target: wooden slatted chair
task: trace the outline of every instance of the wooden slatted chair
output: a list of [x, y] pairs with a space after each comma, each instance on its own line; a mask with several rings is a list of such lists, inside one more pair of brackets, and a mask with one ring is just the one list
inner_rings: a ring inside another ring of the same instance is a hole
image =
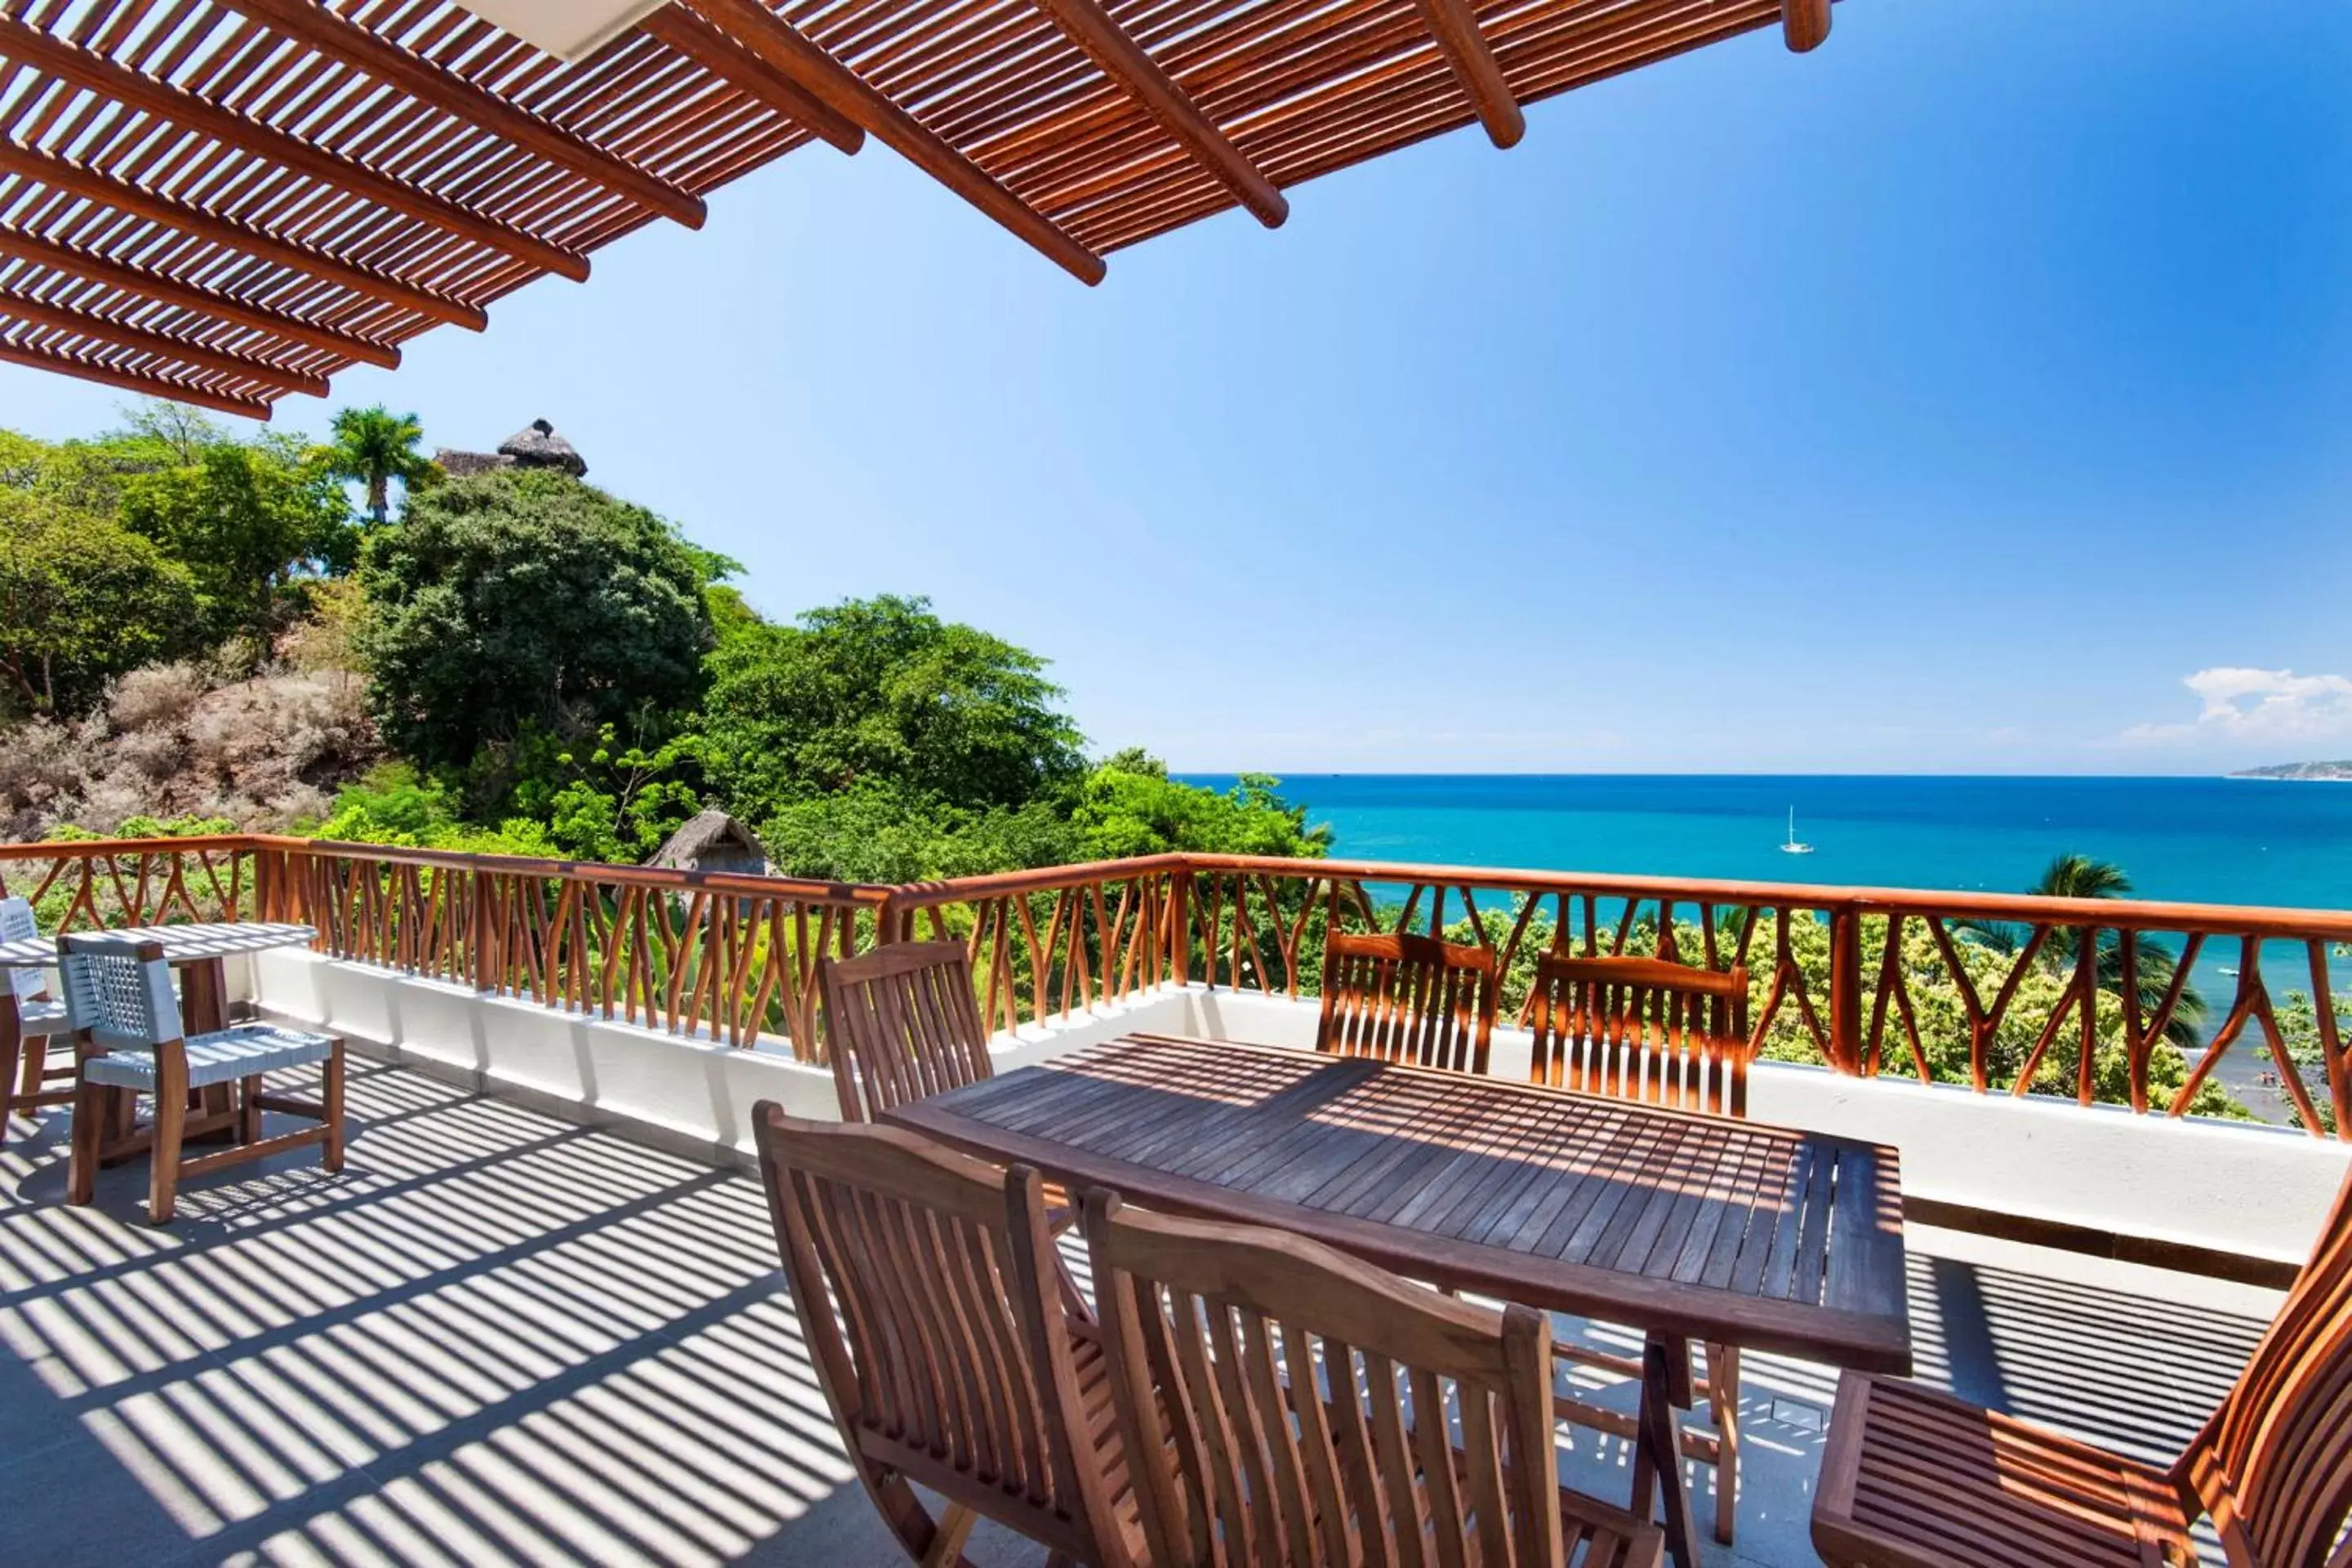
[[[181, 1181], [228, 1165], [310, 1146], [321, 1146], [324, 1170], [338, 1173], [343, 1164], [344, 1042], [340, 1038], [257, 1022], [187, 1037], [162, 946], [152, 941], [82, 932], [59, 938], [59, 971], [77, 1041], [78, 1071], [68, 1186], [68, 1203], [85, 1205], [93, 1199], [98, 1167], [144, 1151], [150, 1153], [149, 1216], [155, 1225], [171, 1221]], [[266, 1092], [266, 1074], [310, 1064], [322, 1067], [321, 1100], [311, 1101]], [[119, 1138], [112, 1136], [109, 1100], [116, 1093], [151, 1096], [153, 1122]], [[190, 1091], [235, 1086], [235, 1103], [216, 1113], [190, 1114]], [[235, 1145], [197, 1158], [183, 1155], [186, 1140], [214, 1131], [232, 1131]], [[268, 1138], [261, 1135], [265, 1110], [302, 1117], [316, 1124]]]
[[[6, 1141], [9, 1119], [18, 1110], [69, 1103], [75, 1095], [71, 1085], [75, 1070], [70, 1058], [51, 1061], [51, 1042], [71, 1036], [66, 1003], [48, 994], [46, 971], [27, 966], [0, 971], [0, 1144]], [[40, 935], [34, 910], [27, 900], [14, 896], [0, 900], [0, 942], [36, 939]]]
[[[926, 1565], [956, 1563], [975, 1520], [983, 1516], [1048, 1548], [1055, 1560], [1127, 1568], [1137, 1539], [1099, 1333], [1062, 1277], [1034, 1169], [1000, 1170], [893, 1127], [800, 1121], [764, 1101], [755, 1109], [755, 1130], [775, 1230], [801, 1330], [846, 1450], [885, 1521], [912, 1559]], [[935, 1490], [949, 1505], [936, 1519], [909, 1483]]]
[[1435, 1564], [1442, 1568], [1649, 1568], [1662, 1561], [1663, 1537], [1654, 1525], [1559, 1485], [1549, 1406], [1549, 1326], [1544, 1315], [1516, 1305], [1498, 1312], [1443, 1296], [1304, 1238], [1270, 1229], [1198, 1222], [1125, 1209], [1116, 1195], [1098, 1188], [1086, 1194], [1086, 1228], [1110, 1366], [1114, 1407], [1127, 1454], [1166, 1455], [1167, 1463], [1139, 1467], [1142, 1532], [1154, 1565]]
[[[1748, 1034], [1748, 976], [1743, 966], [1722, 973], [1640, 957], [1572, 957], [1554, 954], [1539, 959], [1526, 1013], [1531, 1037], [1530, 1076], [1534, 1082], [1710, 1114], [1746, 1117], [1751, 1047]], [[1695, 1394], [1706, 1402], [1714, 1433], [1682, 1433], [1684, 1453], [1717, 1469], [1715, 1535], [1727, 1545], [1735, 1540], [1739, 1436], [1740, 1352], [1737, 1346], [1709, 1342]], [[1630, 1439], [1636, 1434], [1637, 1417], [1562, 1394], [1556, 1405], [1560, 1418]], [[1557, 1343], [1559, 1358], [1638, 1381], [1643, 1373], [1641, 1360], [1580, 1344]]]
[[2245, 1370], [2205, 1427], [2172, 1466], [2159, 1469], [1900, 1380], [1848, 1373], [1841, 1382], [1813, 1510], [1812, 1540], [1831, 1568], [2190, 1568], [2200, 1561], [2189, 1530], [2210, 1515], [2231, 1568], [2339, 1568], [2352, 1561], [2352, 1543], [2340, 1540], [2352, 1518], [2352, 1177], [2338, 1194], [2315, 1250]]
[[1483, 1074], [1486, 1071], [1499, 993], [1494, 953], [1477, 946], [1449, 944], [1427, 936], [1398, 933], [1381, 935], [1334, 935], [1325, 952], [1317, 1048], [1320, 1051]]
[[992, 1077], [987, 1033], [979, 1017], [969, 956], [961, 944], [950, 941], [890, 943], [855, 958], [824, 960], [819, 972], [820, 989], [830, 1027], [830, 1057], [843, 1120], [869, 1122], [886, 1110]]
[[[844, 1121], [869, 1122], [886, 1110], [993, 1077], [987, 1031], [979, 1017], [969, 953], [953, 941], [891, 943], [855, 958], [824, 960], [819, 970], [820, 989], [830, 1025], [830, 1060]], [[1075, 1207], [1059, 1187], [1047, 1185], [1048, 1221], [1057, 1236], [1076, 1223]]]

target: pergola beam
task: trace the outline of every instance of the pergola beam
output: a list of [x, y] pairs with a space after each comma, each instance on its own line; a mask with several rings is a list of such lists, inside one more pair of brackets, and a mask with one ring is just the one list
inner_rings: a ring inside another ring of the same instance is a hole
[[756, 0], [678, 0], [811, 93], [973, 205], [1085, 283], [1097, 284], [1107, 272], [1103, 261], [1038, 211], [1020, 200], [970, 159]]
[[0, 340], [0, 360], [146, 395], [163, 397], [267, 422], [272, 415], [268, 402], [233, 397], [165, 378], [91, 363], [46, 351], [25, 348]]
[[291, 342], [385, 368], [397, 368], [402, 361], [400, 349], [239, 300], [222, 293], [30, 236], [0, 229], [0, 258], [12, 258], [109, 288]]
[[696, 13], [677, 5], [667, 5], [647, 16], [640, 25], [646, 34], [847, 154], [855, 154], [864, 146], [865, 132]]
[[585, 256], [384, 175], [376, 171], [67, 42], [12, 18], [0, 16], [0, 57], [34, 68], [83, 89], [209, 137], [223, 145], [255, 155], [331, 187], [346, 190], [372, 203], [575, 281], [586, 280], [591, 268]]
[[174, 198], [151, 192], [120, 178], [0, 136], [0, 172], [15, 174], [80, 197], [336, 285], [379, 302], [389, 303], [442, 321], [478, 331], [488, 324], [485, 311], [280, 238], [241, 221], [217, 216]]
[[1288, 203], [1278, 188], [1226, 138], [1186, 91], [1094, 0], [1036, 0], [1063, 33], [1199, 162], [1267, 227], [1278, 227], [1288, 216]]
[[590, 180], [637, 205], [698, 230], [704, 224], [707, 210], [699, 197], [397, 46], [313, 0], [220, 0], [230, 8], [315, 51], [339, 60], [401, 90], [405, 95], [496, 135], [513, 145]]
[[1783, 0], [1784, 37], [1789, 48], [1796, 52], [1809, 52], [1827, 40], [1832, 26], [1832, 0]]
[[1457, 79], [1494, 146], [1507, 149], [1521, 141], [1526, 128], [1523, 113], [1466, 0], [1417, 0], [1437, 47]]
[[41, 300], [0, 289], [0, 316], [95, 339], [110, 346], [173, 361], [195, 369], [269, 384], [287, 390], [324, 397], [330, 389], [325, 377], [190, 342]]

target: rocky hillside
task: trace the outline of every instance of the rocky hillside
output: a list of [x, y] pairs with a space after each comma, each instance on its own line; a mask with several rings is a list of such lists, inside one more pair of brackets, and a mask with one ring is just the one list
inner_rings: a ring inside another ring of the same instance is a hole
[[110, 834], [132, 818], [216, 818], [241, 828], [269, 832], [325, 816], [337, 790], [383, 756], [358, 676], [343, 668], [280, 667], [242, 679], [224, 679], [197, 664], [183, 662], [137, 668], [118, 679], [97, 710], [72, 721], [36, 719], [0, 731], [0, 837], [18, 841], [40, 838], [64, 824]]

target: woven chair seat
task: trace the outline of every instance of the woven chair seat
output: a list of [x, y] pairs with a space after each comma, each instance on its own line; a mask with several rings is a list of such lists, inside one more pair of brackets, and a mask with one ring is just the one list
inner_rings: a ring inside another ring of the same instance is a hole
[[[185, 1043], [189, 1087], [199, 1088], [328, 1060], [334, 1043], [327, 1037], [257, 1022], [189, 1038]], [[137, 1090], [152, 1089], [157, 1071], [153, 1051], [125, 1047], [89, 1058], [83, 1067], [83, 1076], [90, 1083]]]
[[69, 1010], [63, 1000], [27, 1000], [20, 998], [17, 1003], [20, 1036], [26, 1037], [54, 1036], [70, 1032]]

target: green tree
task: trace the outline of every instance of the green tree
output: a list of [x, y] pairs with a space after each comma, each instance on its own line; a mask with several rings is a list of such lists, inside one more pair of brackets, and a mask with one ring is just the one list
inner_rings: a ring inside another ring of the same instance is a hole
[[123, 484], [121, 516], [126, 527], [152, 541], [184, 565], [195, 582], [199, 601], [198, 630], [213, 640], [241, 634], [265, 638], [274, 631], [289, 585], [300, 577], [349, 571], [357, 545], [337, 486], [323, 466], [289, 440], [268, 438], [252, 445], [222, 442], [197, 449], [193, 462], [131, 476]]
[[537, 470], [485, 475], [440, 484], [410, 497], [403, 527], [369, 536], [360, 574], [372, 608], [358, 642], [370, 673], [371, 703], [388, 742], [428, 768], [467, 766], [485, 747], [510, 746], [532, 726], [568, 742], [612, 723], [656, 746], [667, 716], [691, 706], [702, 688], [702, 657], [711, 639], [699, 559], [660, 518], [560, 473]]
[[[2134, 889], [2129, 876], [2118, 864], [2077, 853], [2064, 853], [2055, 857], [2027, 892], [2039, 897], [2086, 900], [2114, 900], [2126, 897]], [[2138, 942], [2134, 962], [2134, 987], [2143, 1017], [2157, 1014], [2169, 992], [2178, 968], [2177, 955], [2158, 942]], [[2200, 1048], [2209, 1012], [2205, 997], [2191, 985], [2184, 985], [2167, 1026], [2167, 1037], [2182, 1049]], [[2097, 983], [2103, 990], [2120, 995], [2125, 982], [2122, 946], [2118, 933], [2105, 930], [2097, 935]], [[2062, 926], [2051, 930], [2042, 950], [2044, 963], [2054, 970], [2072, 972], [2080, 942], [2075, 929]]]
[[711, 657], [712, 680], [704, 708], [700, 749], [708, 779], [737, 813], [757, 820], [809, 796], [861, 787], [883, 787], [903, 799], [977, 810], [1025, 805], [1076, 779], [1082, 769], [1078, 731], [1056, 705], [1062, 691], [1044, 677], [1044, 659], [971, 626], [940, 621], [924, 599], [884, 596], [808, 612], [796, 626], [751, 625], [738, 627]]
[[1079, 859], [1095, 860], [1181, 851], [1318, 858], [1328, 853], [1332, 833], [1328, 826], [1307, 827], [1304, 807], [1292, 805], [1279, 795], [1279, 780], [1265, 774], [1243, 774], [1230, 792], [1220, 792], [1170, 780], [1165, 764], [1137, 749], [1119, 753], [1092, 772], [1076, 792], [1072, 820]]
[[438, 474], [437, 467], [417, 449], [423, 438], [422, 426], [415, 414], [392, 415], [382, 404], [369, 407], [341, 409], [332, 418], [333, 441], [326, 450], [326, 470], [337, 479], [363, 485], [370, 521], [379, 529], [387, 521], [391, 485], [396, 481], [405, 489], [416, 488]]
[[45, 714], [76, 710], [99, 696], [110, 677], [173, 651], [184, 640], [197, 606], [190, 574], [151, 544], [104, 517], [79, 513], [39, 493], [0, 488], [0, 672], [17, 708]]

